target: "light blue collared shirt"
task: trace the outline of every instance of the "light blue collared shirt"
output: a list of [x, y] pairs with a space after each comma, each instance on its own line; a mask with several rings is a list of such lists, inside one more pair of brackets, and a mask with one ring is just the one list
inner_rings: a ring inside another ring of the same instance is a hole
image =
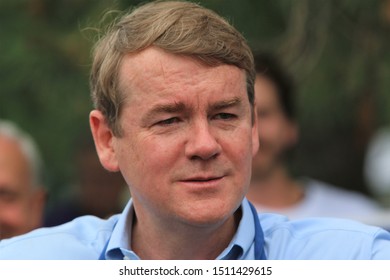
[[[119, 218], [117, 223], [107, 244], [103, 258], [108, 259], [120, 259], [139, 260], [139, 258], [129, 247], [131, 247], [131, 231], [127, 230], [132, 228], [134, 213], [131, 201], [130, 201]], [[254, 259], [254, 246], [253, 242], [255, 234], [255, 228], [253, 222], [253, 217], [247, 201], [242, 205], [242, 218], [237, 231], [227, 248], [221, 253], [217, 259]]]
[[[313, 259], [317, 260], [358, 259], [385, 259], [390, 260], [390, 233], [376, 227], [367, 226], [353, 221], [330, 219], [307, 219], [299, 221], [289, 221], [283, 216], [272, 214], [258, 214], [263, 229], [265, 240], [265, 253], [268, 259]], [[0, 241], [0, 259], [53, 259], [57, 260], [82, 259], [98, 259], [102, 257], [106, 259], [140, 259], [131, 249], [131, 227], [134, 214], [131, 200], [122, 213], [105, 220], [90, 216], [81, 217], [63, 225], [51, 228], [43, 228], [24, 235], [6, 240]], [[218, 259], [238, 259], [245, 260], [254, 259], [254, 242], [255, 234], [254, 218], [246, 198], [241, 205], [242, 217], [235, 235], [230, 243], [223, 252], [219, 255]]]

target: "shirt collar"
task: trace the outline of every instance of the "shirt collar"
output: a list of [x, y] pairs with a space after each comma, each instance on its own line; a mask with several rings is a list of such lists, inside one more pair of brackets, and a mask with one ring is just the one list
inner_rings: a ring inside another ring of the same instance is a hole
[[247, 199], [244, 199], [241, 205], [242, 215], [237, 231], [232, 240], [225, 250], [219, 255], [217, 259], [230, 260], [235, 260], [254, 259], [254, 247], [255, 229], [253, 216]]
[[110, 239], [107, 246], [106, 253], [106, 258], [111, 260], [130, 259], [140, 259], [130, 248], [131, 242], [131, 235], [133, 222], [134, 212], [132, 200], [130, 199], [119, 218], [117, 223], [114, 228]]
[[[241, 205], [242, 215], [237, 231], [229, 245], [225, 249], [218, 257], [217, 259], [229, 260], [248, 259], [254, 259], [254, 242], [255, 232], [254, 221], [248, 201], [244, 199]], [[133, 223], [134, 211], [131, 198], [130, 200], [119, 217], [117, 224], [115, 226], [110, 239], [108, 242], [105, 255], [106, 259], [118, 260], [123, 259], [139, 260], [139, 258], [131, 249], [131, 232]]]

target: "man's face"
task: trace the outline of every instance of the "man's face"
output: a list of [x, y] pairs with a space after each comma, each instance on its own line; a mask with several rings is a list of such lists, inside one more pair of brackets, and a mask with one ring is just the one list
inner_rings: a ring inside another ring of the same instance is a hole
[[39, 226], [41, 221], [43, 208], [43, 198], [38, 190], [33, 190], [31, 183], [31, 173], [27, 162], [20, 150], [17, 143], [9, 138], [0, 136], [0, 239], [7, 238], [25, 233]]
[[295, 123], [288, 119], [282, 110], [280, 102], [277, 94], [275, 85], [268, 79], [261, 76], [257, 76], [255, 82], [255, 93], [258, 122], [259, 139], [260, 145], [259, 151], [253, 160], [253, 180], [266, 176], [272, 172], [276, 166], [283, 164], [284, 157], [287, 150], [291, 148], [297, 141], [297, 129]]
[[258, 146], [257, 125], [252, 126], [250, 104], [247, 96], [245, 74], [237, 67], [225, 65], [214, 67], [208, 67], [188, 57], [169, 54], [157, 48], [150, 48], [132, 56], [125, 56], [120, 71], [120, 89], [126, 96], [120, 118], [123, 136], [113, 137], [112, 144], [115, 154], [115, 163], [123, 174], [130, 188], [137, 215], [144, 218], [202, 226], [224, 222], [234, 213], [246, 193], [250, 180], [252, 156], [256, 153]]

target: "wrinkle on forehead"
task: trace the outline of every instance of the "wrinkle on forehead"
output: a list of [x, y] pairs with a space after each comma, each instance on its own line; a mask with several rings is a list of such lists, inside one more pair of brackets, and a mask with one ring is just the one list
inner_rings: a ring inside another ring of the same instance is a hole
[[[195, 59], [188, 56], [177, 55], [168, 53], [158, 48], [152, 47], [135, 54], [129, 54], [124, 57], [121, 68], [120, 75], [120, 89], [128, 94], [135, 91], [140, 92], [151, 92], [150, 83], [154, 86], [153, 91], [156, 93], [160, 92], [162, 93], [173, 87], [179, 82], [181, 90], [184, 91], [188, 88], [196, 89], [211, 81], [205, 78], [210, 75], [214, 75], [213, 83], [224, 83], [224, 86], [229, 86], [233, 83], [239, 82], [231, 79], [231, 71], [242, 71], [238, 68], [227, 65], [223, 65], [211, 67], [203, 64]], [[229, 71], [216, 71], [222, 67], [226, 67]], [[245, 75], [243, 74], [241, 79], [245, 80]]]

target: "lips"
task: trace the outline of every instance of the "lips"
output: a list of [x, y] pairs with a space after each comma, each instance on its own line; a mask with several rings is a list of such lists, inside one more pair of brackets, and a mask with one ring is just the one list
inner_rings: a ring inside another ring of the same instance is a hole
[[211, 190], [215, 190], [221, 188], [222, 184], [221, 184], [223, 180], [224, 176], [196, 176], [188, 178], [187, 178], [183, 180], [180, 180], [181, 185], [184, 187], [194, 190], [206, 190], [210, 191]]
[[186, 182], [209, 182], [222, 179], [224, 177], [222, 176], [200, 176], [196, 177], [192, 177], [181, 181]]

